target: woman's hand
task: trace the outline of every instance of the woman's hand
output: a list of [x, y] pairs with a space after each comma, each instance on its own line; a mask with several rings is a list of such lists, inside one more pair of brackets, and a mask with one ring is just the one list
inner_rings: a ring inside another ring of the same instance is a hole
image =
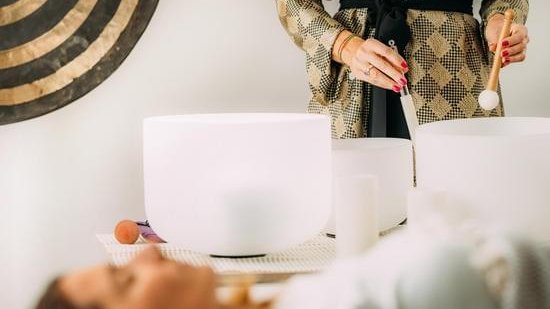
[[[500, 56], [502, 57], [502, 68], [512, 63], [525, 61], [526, 56], [527, 45], [529, 40], [527, 27], [521, 24], [512, 23], [510, 36], [503, 38], [502, 45], [503, 48]], [[495, 15], [488, 21], [485, 33], [487, 41], [490, 51], [495, 52], [498, 42], [500, 32], [503, 26], [504, 19], [504, 15], [500, 14]]]
[[[355, 37], [348, 41], [342, 50], [340, 61], [349, 66], [354, 76], [359, 79], [379, 87], [399, 92], [403, 86], [408, 83], [404, 75], [408, 70], [408, 66], [405, 60], [395, 51], [390, 47], [373, 38], [365, 40]], [[345, 38], [352, 34], [347, 31], [343, 31], [336, 40], [335, 47], [341, 48], [338, 44], [346, 41]]]

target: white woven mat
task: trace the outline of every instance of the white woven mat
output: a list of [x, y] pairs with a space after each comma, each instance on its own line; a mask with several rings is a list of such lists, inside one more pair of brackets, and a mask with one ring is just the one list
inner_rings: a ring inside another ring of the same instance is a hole
[[[294, 274], [318, 272], [324, 269], [334, 261], [336, 256], [335, 249], [335, 239], [320, 235], [305, 243], [285, 251], [260, 257], [246, 258], [216, 258], [184, 249], [168, 243], [158, 245], [164, 257], [191, 265], [198, 266], [209, 266], [219, 275], [225, 275], [226, 277], [248, 275], [255, 276], [259, 282], [271, 282], [285, 279]], [[106, 250], [113, 265], [121, 266], [127, 263], [148, 245], [142, 238], [134, 245], [123, 245], [118, 243], [112, 234], [98, 234], [97, 237]], [[400, 228], [400, 226], [383, 233], [383, 237]]]
[[[248, 274], [252, 275], [265, 274], [284, 274], [307, 273], [320, 271], [329, 265], [335, 258], [335, 239], [320, 235], [305, 243], [289, 250], [282, 252], [273, 254], [269, 254], [262, 257], [244, 258], [216, 258], [206, 255], [183, 249], [171, 244], [160, 244], [159, 247], [163, 255], [168, 258], [196, 266], [210, 266], [217, 274]], [[118, 243], [112, 234], [100, 234], [96, 236], [106, 250], [112, 263], [117, 266], [121, 266], [127, 263], [139, 252], [148, 245], [142, 240], [139, 240], [135, 245], [123, 245]]]

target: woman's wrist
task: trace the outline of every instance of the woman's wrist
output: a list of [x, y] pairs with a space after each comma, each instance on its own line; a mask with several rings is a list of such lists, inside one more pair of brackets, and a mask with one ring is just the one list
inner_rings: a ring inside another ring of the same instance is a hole
[[349, 65], [358, 48], [360, 47], [364, 40], [349, 31], [343, 30], [337, 37], [334, 44], [332, 52], [332, 59], [337, 62], [344, 64]]

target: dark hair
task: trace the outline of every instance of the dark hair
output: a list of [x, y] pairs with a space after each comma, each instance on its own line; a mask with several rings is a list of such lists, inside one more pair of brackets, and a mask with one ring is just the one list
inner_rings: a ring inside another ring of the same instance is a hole
[[50, 282], [41, 298], [39, 300], [35, 308], [36, 309], [80, 309], [69, 301], [65, 295], [62, 292], [59, 286], [60, 277], [58, 277]]

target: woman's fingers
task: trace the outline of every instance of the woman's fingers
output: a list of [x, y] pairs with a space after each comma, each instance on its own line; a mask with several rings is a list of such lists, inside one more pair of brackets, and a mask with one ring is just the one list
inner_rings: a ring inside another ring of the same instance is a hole
[[[506, 37], [502, 40], [502, 46], [501, 55], [494, 55], [502, 58], [502, 67], [505, 67], [511, 63], [523, 61], [526, 57], [526, 50], [529, 39], [527, 26], [515, 23], [511, 25], [510, 31], [510, 35]], [[496, 14], [488, 21], [485, 34], [489, 48], [491, 52], [496, 52], [499, 37], [504, 21], [504, 15], [500, 14]]]
[[373, 85], [386, 89], [392, 90], [395, 92], [399, 92], [402, 86], [397, 85], [394, 81], [385, 74], [380, 71], [380, 70], [373, 66], [369, 70], [365, 71], [364, 76], [366, 81]]
[[407, 84], [404, 74], [408, 67], [404, 59], [390, 47], [385, 45], [374, 39], [367, 39], [356, 53], [352, 62], [352, 72], [357, 76], [364, 76], [365, 81], [386, 89], [391, 89], [395, 91], [399, 91], [403, 85]]
[[393, 49], [374, 39], [368, 39], [358, 48], [353, 57], [350, 65], [353, 75], [358, 78], [379, 87], [397, 92], [407, 83], [404, 73], [408, 71], [408, 66], [405, 60]]
[[526, 51], [527, 45], [524, 43], [520, 43], [503, 49], [502, 52], [501, 56], [505, 58], [506, 57], [508, 57], [516, 55], [524, 52], [525, 49]]
[[398, 93], [401, 87], [396, 85], [397, 84], [393, 80], [383, 73], [372, 64], [367, 64], [367, 66], [359, 68], [358, 66], [352, 66], [352, 75], [361, 80], [369, 83], [375, 86], [386, 89], [391, 90]]
[[511, 35], [507, 37], [505, 37], [502, 41], [503, 48], [516, 45], [522, 43], [526, 43], [525, 41], [526, 39], [528, 43], [528, 35], [527, 28], [523, 25], [517, 24], [513, 24], [511, 27]]
[[386, 59], [389, 63], [395, 67], [400, 69], [403, 73], [408, 71], [408, 66], [406, 62], [395, 50], [388, 46], [375, 39], [372, 38], [365, 41], [363, 47], [370, 52], [372, 52]]
[[527, 29], [525, 26], [518, 24], [514, 24], [512, 27], [510, 36], [503, 39], [502, 43], [502, 47], [503, 47], [501, 56], [503, 60], [503, 67], [504, 67], [511, 63], [524, 61], [526, 58], [526, 51], [529, 40]]
[[521, 62], [525, 60], [526, 59], [526, 55], [525, 52], [523, 52], [518, 54], [517, 54], [513, 56], [507, 57], [505, 58], [503, 63], [508, 64], [516, 62]]
[[397, 86], [399, 90], [403, 86], [407, 84], [407, 81], [404, 76], [402, 70], [397, 69], [390, 63], [386, 59], [379, 56], [380, 55], [372, 54], [370, 58], [370, 63], [380, 71], [393, 80], [394, 84], [391, 89], [393, 89], [393, 86]]

